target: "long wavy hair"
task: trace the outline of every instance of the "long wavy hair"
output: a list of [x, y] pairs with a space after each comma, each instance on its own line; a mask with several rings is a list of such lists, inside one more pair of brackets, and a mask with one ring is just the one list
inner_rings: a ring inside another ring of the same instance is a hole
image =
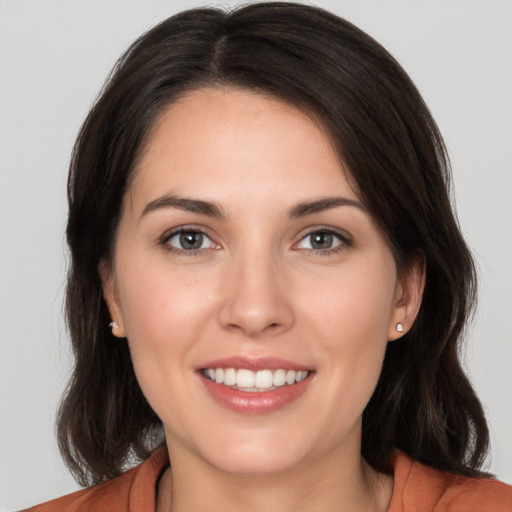
[[99, 483], [122, 473], [130, 463], [145, 459], [161, 441], [162, 423], [148, 404], [136, 380], [127, 343], [114, 338], [108, 326], [110, 320], [97, 267], [111, 256], [123, 198], [134, 168], [157, 116], [171, 103], [190, 90], [208, 87], [226, 87], [265, 93], [292, 104], [319, 122], [327, 131], [357, 193], [387, 239], [400, 273], [421, 253], [426, 263], [426, 283], [421, 308], [412, 329], [399, 341], [389, 343], [378, 385], [363, 414], [362, 455], [375, 470], [391, 472], [391, 455], [397, 448], [429, 466], [463, 475], [478, 475], [488, 447], [488, 432], [482, 408], [459, 362], [463, 331], [475, 302], [476, 284], [474, 264], [451, 207], [449, 163], [442, 137], [425, 103], [407, 74], [384, 48], [354, 25], [320, 8], [292, 3], [255, 3], [228, 12], [210, 8], [188, 10], [167, 19], [140, 37], [120, 58], [80, 130], [72, 156], [68, 187], [69, 214], [67, 236], [71, 257], [66, 296], [67, 320], [75, 357], [74, 370], [59, 411], [58, 432], [60, 450], [78, 482], [84, 485]]

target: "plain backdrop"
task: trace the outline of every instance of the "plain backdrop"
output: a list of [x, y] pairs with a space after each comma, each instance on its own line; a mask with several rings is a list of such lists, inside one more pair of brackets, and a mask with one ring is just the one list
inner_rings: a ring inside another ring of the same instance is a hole
[[[77, 131], [115, 60], [135, 37], [172, 13], [204, 3], [187, 0], [0, 0], [0, 511], [16, 510], [77, 489], [60, 459], [54, 436], [55, 411], [71, 367], [68, 340], [61, 313], [66, 269], [64, 234], [66, 215], [65, 189], [69, 156]], [[355, 23], [382, 43], [405, 67], [423, 94], [443, 132], [453, 164], [456, 199], [462, 229], [475, 254], [481, 274], [480, 305], [466, 351], [467, 369], [487, 411], [492, 433], [493, 447], [488, 469], [512, 484], [512, 161], [512, 1], [502, 0], [326, 0], [316, 2]], [[212, 2], [217, 6], [234, 6], [233, 2]]]

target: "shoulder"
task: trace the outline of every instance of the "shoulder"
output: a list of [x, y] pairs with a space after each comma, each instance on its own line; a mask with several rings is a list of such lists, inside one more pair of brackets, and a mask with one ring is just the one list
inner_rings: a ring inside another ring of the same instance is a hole
[[396, 453], [394, 467], [394, 474], [395, 480], [392, 498], [388, 512], [490, 512], [512, 512], [512, 487], [494, 479], [474, 478], [464, 477], [434, 469], [414, 461], [400, 451]]
[[160, 448], [153, 453], [151, 457], [138, 466], [115, 478], [103, 483], [56, 499], [30, 508], [26, 512], [103, 512], [107, 510], [111, 512], [128, 512], [132, 510], [142, 510], [149, 511], [154, 510], [157, 483], [160, 476], [168, 464], [167, 454], [165, 448]]

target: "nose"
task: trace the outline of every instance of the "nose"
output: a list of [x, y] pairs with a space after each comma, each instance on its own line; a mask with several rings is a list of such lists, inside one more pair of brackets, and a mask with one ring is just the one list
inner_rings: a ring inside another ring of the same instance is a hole
[[249, 256], [240, 255], [237, 261], [230, 262], [230, 268], [226, 270], [229, 275], [225, 278], [224, 299], [219, 312], [219, 320], [222, 327], [231, 331], [243, 333], [246, 337], [257, 338], [282, 333], [290, 328], [294, 322], [293, 311], [289, 299], [291, 298], [290, 289], [287, 285], [284, 273], [277, 260], [269, 254], [253, 253]]

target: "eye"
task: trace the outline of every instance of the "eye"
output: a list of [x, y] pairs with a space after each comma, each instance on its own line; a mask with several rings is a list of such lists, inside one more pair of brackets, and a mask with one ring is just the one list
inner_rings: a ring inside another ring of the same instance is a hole
[[316, 230], [309, 233], [300, 240], [296, 247], [302, 249], [317, 251], [327, 251], [334, 250], [343, 246], [350, 245], [348, 238], [340, 234], [331, 230], [323, 229]]
[[198, 230], [182, 230], [172, 234], [165, 240], [165, 244], [170, 246], [175, 249], [181, 251], [196, 251], [215, 247], [214, 242], [204, 233]]

